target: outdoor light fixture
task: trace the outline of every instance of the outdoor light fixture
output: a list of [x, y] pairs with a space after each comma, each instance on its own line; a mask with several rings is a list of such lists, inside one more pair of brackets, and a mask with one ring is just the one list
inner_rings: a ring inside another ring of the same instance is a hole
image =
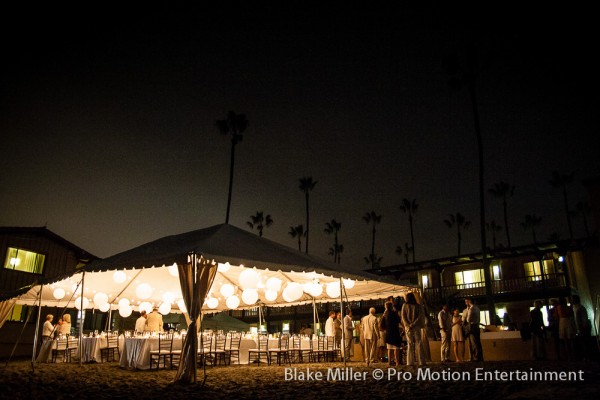
[[66, 294], [64, 289], [60, 288], [58, 288], [53, 291], [53, 297], [58, 300], [64, 298], [65, 294]]

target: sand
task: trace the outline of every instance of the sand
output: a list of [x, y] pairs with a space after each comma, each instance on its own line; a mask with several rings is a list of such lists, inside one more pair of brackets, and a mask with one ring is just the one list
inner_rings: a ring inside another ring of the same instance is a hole
[[[352, 398], [369, 400], [391, 398], [414, 399], [553, 399], [595, 399], [600, 386], [600, 365], [596, 362], [494, 362], [431, 364], [421, 368], [404, 366], [387, 370], [389, 365], [380, 363], [367, 367], [365, 363], [351, 362], [344, 367], [344, 363], [296, 364], [290, 366], [207, 366], [206, 371], [207, 378], [205, 384], [180, 385], [172, 383], [175, 370], [145, 371], [133, 371], [120, 368], [116, 362], [87, 364], [35, 364], [33, 371], [29, 360], [15, 360], [0, 365], [0, 399], [80, 399], [84, 398], [103, 399], [131, 398], [150, 399], [158, 398], [167, 399], [199, 398], [216, 399], [337, 399]], [[530, 376], [515, 375], [517, 371], [556, 374], [536, 381]], [[555, 380], [559, 372], [564, 372], [568, 380]], [[203, 370], [198, 368], [198, 379], [202, 382]], [[487, 377], [480, 375], [487, 372]]]

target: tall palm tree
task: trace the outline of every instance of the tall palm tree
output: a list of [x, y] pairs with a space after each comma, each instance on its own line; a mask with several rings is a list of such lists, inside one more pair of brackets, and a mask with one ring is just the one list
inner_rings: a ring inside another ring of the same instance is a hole
[[[459, 61], [459, 57], [448, 57], [444, 60], [446, 71], [450, 76], [450, 86], [457, 90], [466, 86], [468, 89], [471, 105], [478, 151], [479, 187], [479, 200], [480, 238], [482, 258], [482, 267], [484, 275], [485, 287], [486, 301], [490, 315], [495, 315], [496, 310], [494, 296], [492, 290], [492, 283], [490, 269], [490, 261], [487, 255], [485, 212], [484, 166], [483, 140], [481, 130], [478, 106], [476, 94], [477, 80], [478, 73], [486, 69], [491, 59], [491, 53], [485, 54], [481, 54], [477, 46], [471, 44], [466, 47], [462, 65]], [[485, 50], [493, 49], [495, 47], [488, 45], [484, 45], [480, 47]]]
[[299, 179], [300, 184], [299, 189], [305, 194], [306, 210], [306, 227], [305, 234], [306, 238], [305, 243], [305, 253], [308, 254], [309, 242], [309, 219], [310, 215], [309, 210], [309, 194], [314, 188], [318, 181], [313, 181], [313, 177], [304, 177]]
[[506, 231], [507, 243], [508, 247], [511, 248], [511, 243], [509, 230], [508, 226], [507, 199], [508, 197], [512, 197], [514, 193], [515, 187], [514, 185], [511, 185], [503, 181], [494, 184], [492, 188], [488, 190], [494, 197], [502, 199], [503, 205], [504, 226]]
[[455, 214], [457, 215], [449, 214], [449, 219], [444, 220], [444, 223], [450, 228], [456, 227], [457, 232], [458, 244], [458, 256], [460, 256], [461, 252], [462, 232], [470, 227], [471, 221], [466, 220], [464, 216], [458, 212]]
[[409, 263], [409, 256], [412, 251], [411, 247], [409, 246], [407, 242], [405, 242], [404, 246], [404, 250], [400, 245], [396, 247], [396, 254], [400, 256], [404, 255], [406, 265], [407, 264]]
[[496, 233], [501, 232], [502, 230], [502, 226], [496, 224], [494, 220], [490, 221], [492, 222], [486, 224], [486, 229], [492, 233], [493, 248], [495, 251], [496, 247]]
[[574, 173], [569, 174], [565, 175], [561, 175], [558, 171], [554, 170], [552, 174], [552, 178], [549, 182], [553, 187], [558, 188], [562, 188], [563, 192], [564, 203], [568, 226], [569, 232], [569, 236], [572, 241], [573, 237], [573, 232], [572, 228], [571, 219], [572, 214], [569, 209], [568, 200], [567, 190], [567, 186], [573, 183], [574, 177]]
[[231, 147], [230, 168], [229, 185], [227, 206], [225, 223], [228, 224], [229, 220], [231, 204], [232, 190], [234, 172], [235, 154], [235, 149], [237, 144], [242, 141], [243, 137], [242, 133], [246, 130], [248, 123], [245, 114], [237, 114], [230, 110], [225, 119], [216, 121], [216, 124], [221, 134], [226, 135], [231, 135], [231, 141], [232, 145]]
[[269, 214], [264, 215], [263, 211], [257, 211], [255, 215], [250, 216], [251, 221], [247, 221], [247, 225], [252, 229], [256, 228], [258, 231], [260, 237], [264, 236], [263, 235], [263, 229], [272, 225], [273, 224], [273, 220]]
[[328, 253], [328, 255], [333, 256], [335, 261], [336, 257], [337, 257], [337, 263], [340, 264], [341, 260], [341, 252], [342, 254], [344, 248], [343, 244], [333, 245], [333, 246], [329, 248]]
[[381, 215], [377, 215], [374, 211], [371, 211], [364, 214], [363, 219], [367, 224], [372, 224], [372, 243], [370, 256], [372, 257], [370, 259], [372, 262], [375, 258], [375, 241], [376, 225], [380, 223], [381, 221], [382, 216]]
[[364, 257], [364, 259], [367, 265], [369, 265], [370, 264], [372, 269], [379, 267], [381, 265], [382, 257], [378, 257], [377, 255], [372, 253], [368, 257]]
[[525, 230], [529, 230], [532, 232], [533, 244], [537, 243], [536, 232], [536, 228], [541, 224], [542, 218], [535, 215], [536, 214], [529, 215], [529, 214], [525, 216], [525, 220], [520, 224]]
[[584, 226], [587, 238], [590, 238], [590, 233], [587, 220], [588, 216], [590, 216], [592, 212], [592, 210], [588, 202], [580, 201], [576, 204], [576, 208], [577, 214], [582, 216]]
[[305, 235], [304, 228], [302, 224], [295, 226], [290, 226], [290, 231], [287, 233], [294, 238], [298, 237], [298, 247], [299, 251], [302, 251], [301, 246], [301, 238]]
[[341, 228], [341, 224], [334, 219], [333, 218], [330, 222], [326, 222], [324, 232], [329, 235], [332, 234], [334, 235], [334, 244], [332, 248], [333, 251], [334, 263], [339, 263], [338, 256], [339, 243], [338, 240], [338, 233]]
[[414, 240], [413, 225], [413, 217], [416, 212], [418, 208], [418, 204], [416, 202], [416, 198], [411, 201], [405, 198], [402, 201], [402, 205], [400, 206], [400, 210], [407, 214], [408, 214], [408, 218], [409, 222], [411, 238], [412, 257], [413, 265], [415, 262]]

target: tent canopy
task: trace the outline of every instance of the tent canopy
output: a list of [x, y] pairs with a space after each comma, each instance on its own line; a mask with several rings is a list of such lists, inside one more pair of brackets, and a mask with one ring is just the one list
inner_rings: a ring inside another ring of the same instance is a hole
[[[84, 308], [98, 308], [104, 311], [110, 306], [127, 314], [127, 303], [133, 310], [155, 306], [163, 313], [184, 311], [176, 264], [187, 263], [189, 254], [195, 253], [219, 264], [218, 272], [203, 307], [203, 312], [217, 312], [228, 309], [256, 307], [260, 302], [268, 306], [285, 306], [319, 302], [337, 301], [340, 297], [340, 281], [344, 282], [345, 297], [350, 301], [383, 298], [391, 295], [396, 296], [416, 289], [410, 286], [402, 285], [361, 273], [348, 273], [345, 267], [303, 253], [227, 224], [222, 224], [207, 228], [165, 237], [117, 254], [102, 260], [97, 260], [85, 266]], [[81, 272], [43, 287], [42, 300], [44, 305], [63, 307], [79, 306]], [[16, 301], [21, 304], [34, 304], [40, 289], [38, 285], [22, 296]]]

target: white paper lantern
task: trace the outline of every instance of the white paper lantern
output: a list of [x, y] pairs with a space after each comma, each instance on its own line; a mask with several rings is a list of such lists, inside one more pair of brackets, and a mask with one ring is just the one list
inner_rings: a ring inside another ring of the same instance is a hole
[[265, 293], [265, 299], [268, 301], [274, 301], [276, 300], [278, 296], [278, 292], [276, 291], [270, 290], [266, 290]]
[[259, 280], [259, 274], [253, 269], [248, 269], [243, 270], [240, 274], [239, 279], [240, 286], [244, 289], [251, 288], [256, 288], [258, 284]]
[[355, 281], [351, 279], [343, 279], [343, 282], [346, 289], [352, 289], [355, 285]]
[[116, 271], [113, 275], [113, 279], [115, 283], [122, 283], [126, 281], [127, 277], [124, 271]]
[[177, 302], [178, 307], [181, 312], [186, 313], [187, 311], [187, 307], [186, 309], [185, 303], [183, 299], [179, 299]]
[[231, 309], [235, 309], [239, 306], [240, 302], [239, 296], [235, 295], [227, 298], [226, 303], [227, 307]]
[[132, 311], [133, 311], [131, 306], [126, 306], [122, 307], [119, 307], [119, 315], [124, 318], [125, 318], [129, 317], [132, 313]]
[[245, 304], [250, 305], [252, 305], [256, 303], [258, 299], [258, 293], [256, 289], [254, 289], [248, 288], [250, 289], [245, 289], [242, 293], [242, 300]]
[[89, 304], [89, 300], [85, 297], [78, 297], [75, 301], [75, 308], [78, 308], [76, 309], [81, 310], [82, 304], [82, 300], [83, 302], [83, 309], [84, 309], [88, 308]]
[[330, 282], [327, 284], [326, 291], [327, 295], [331, 298], [339, 298], [340, 296], [340, 286], [339, 282]]
[[146, 283], [142, 283], [137, 286], [136, 290], [136, 294], [138, 298], [143, 300], [147, 299], [151, 297], [153, 291], [152, 287], [148, 284]]
[[211, 297], [209, 297], [206, 303], [209, 308], [214, 309], [218, 307], [219, 301], [217, 298]]
[[170, 313], [171, 311], [171, 303], [169, 303], [163, 302], [159, 307], [159, 311], [162, 315], [166, 315]]
[[169, 274], [175, 277], [177, 277], [179, 276], [178, 267], [176, 263], [174, 263], [174, 264], [168, 267], [168, 270]]
[[125, 307], [129, 307], [130, 305], [130, 300], [126, 298], [121, 298], [118, 303], [119, 308]]
[[283, 292], [282, 295], [284, 299], [288, 302], [296, 301], [302, 297], [303, 291], [302, 285], [298, 283], [294, 282], [290, 282], [286, 287]]
[[220, 293], [225, 297], [227, 298], [232, 296], [235, 290], [234, 286], [228, 283], [226, 283], [222, 285], [220, 289]]
[[108, 295], [102, 292], [97, 292], [93, 297], [93, 301], [96, 308], [98, 308], [108, 302]]
[[110, 304], [108, 303], [106, 303], [98, 307], [99, 311], [103, 312], [107, 312], [110, 308]]
[[149, 302], [146, 301], [141, 303], [140, 304], [138, 308], [140, 312], [142, 311], [146, 311], [146, 313], [151, 313], [153, 308], [152, 304]]
[[266, 288], [270, 291], [280, 292], [282, 283], [281, 279], [274, 277], [270, 277], [266, 282]]
[[175, 300], [175, 294], [174, 294], [171, 292], [165, 292], [162, 297], [162, 298], [164, 302], [172, 304]]
[[230, 270], [231, 266], [229, 262], [225, 262], [227, 263], [218, 263], [218, 267], [217, 270], [224, 273]]
[[56, 288], [53, 292], [53, 297], [58, 300], [63, 299], [66, 293], [64, 289], [60, 288]]
[[317, 283], [312, 283], [305, 285], [304, 290], [306, 292], [312, 296], [314, 297], [318, 297], [322, 294], [323, 290], [323, 288], [321, 284]]

